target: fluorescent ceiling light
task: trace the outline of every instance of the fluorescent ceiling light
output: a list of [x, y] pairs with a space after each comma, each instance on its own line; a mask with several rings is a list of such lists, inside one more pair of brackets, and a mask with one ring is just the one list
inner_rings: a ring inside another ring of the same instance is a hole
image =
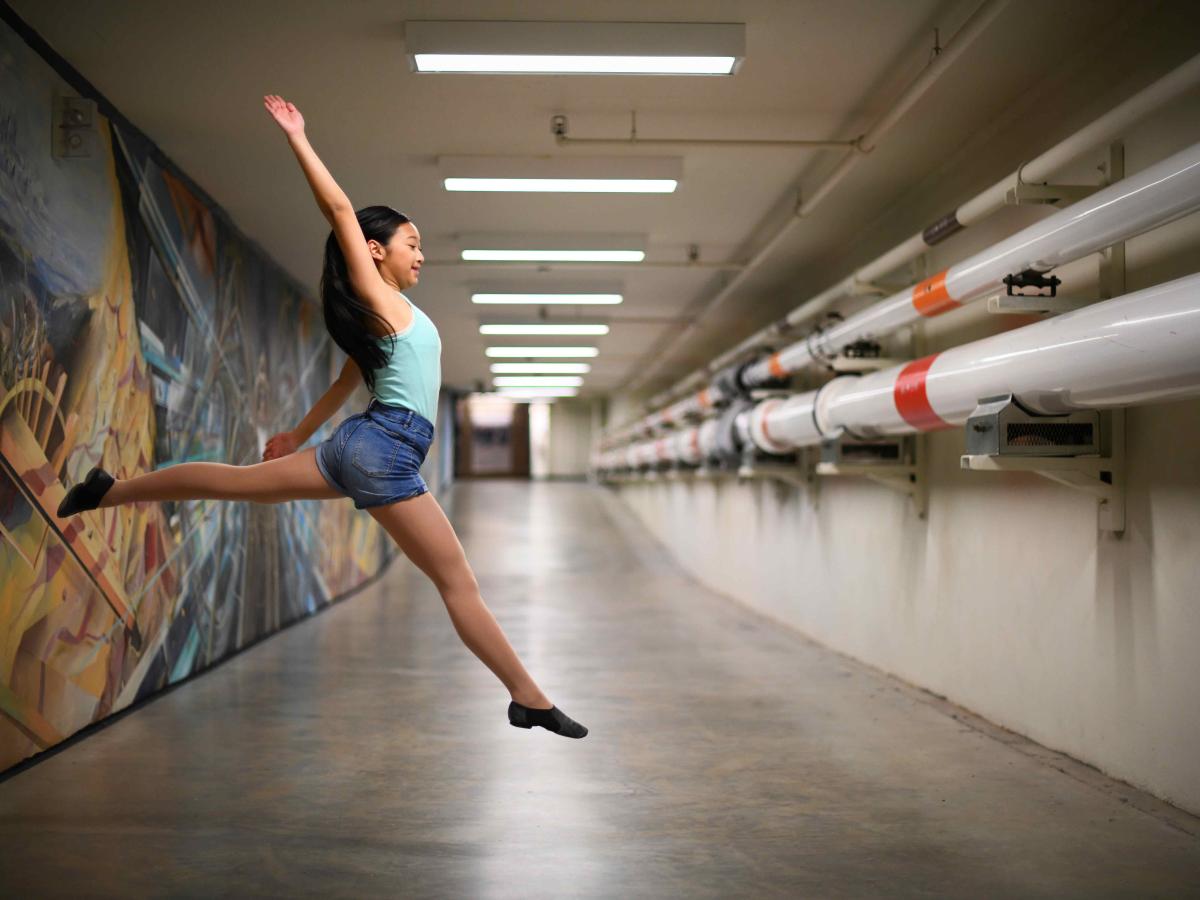
[[544, 294], [528, 293], [475, 293], [470, 297], [474, 304], [535, 304], [540, 305], [563, 304], [588, 305], [611, 305], [620, 304], [624, 298], [621, 294], [548, 293]]
[[543, 179], [489, 178], [446, 178], [443, 183], [447, 191], [504, 192], [554, 192], [577, 193], [670, 193], [676, 190], [678, 181], [666, 179]]
[[558, 358], [595, 358], [598, 354], [598, 349], [594, 347], [578, 346], [549, 346], [545, 347], [529, 346], [497, 347], [486, 347], [485, 353], [488, 358], [533, 358], [537, 357]]
[[586, 374], [590, 372], [591, 366], [585, 363], [492, 363], [489, 370], [495, 374]]
[[732, 75], [745, 54], [745, 25], [738, 23], [531, 22], [493, 21], [415, 21], [405, 23], [406, 52], [413, 70], [422, 73], [543, 74]]
[[461, 253], [461, 258], [465, 261], [518, 261], [541, 262], [642, 262], [646, 254], [639, 250], [516, 250], [464, 249]]
[[[456, 243], [463, 260], [472, 261], [559, 262], [641, 262], [645, 256], [646, 235], [637, 233], [571, 233], [557, 232], [523, 233], [484, 232], [459, 234]], [[549, 289], [557, 292], [562, 291], [563, 285], [555, 285]], [[527, 289], [526, 285], [514, 286], [514, 290]]]
[[519, 55], [484, 54], [414, 54], [417, 72], [496, 74], [629, 74], [652, 75], [728, 75], [732, 73], [737, 58], [731, 56], [701, 57], [593, 56]]
[[575, 397], [578, 393], [578, 389], [569, 387], [519, 388], [509, 387], [507, 388], [500, 388], [495, 391], [499, 395], [512, 398], [529, 398], [533, 399], [547, 397]]
[[682, 159], [678, 157], [643, 157], [621, 156], [597, 157], [555, 156], [459, 156], [438, 156], [437, 165], [445, 187], [449, 191], [561, 192], [578, 193], [619, 192], [632, 193], [669, 193], [675, 191], [682, 175]]
[[543, 325], [511, 324], [480, 325], [480, 334], [489, 335], [603, 335], [608, 333], [609, 329], [607, 325], [599, 324], [565, 324]]
[[583, 383], [583, 378], [579, 376], [548, 376], [544, 377], [530, 376], [493, 376], [493, 383], [498, 387], [580, 387]]

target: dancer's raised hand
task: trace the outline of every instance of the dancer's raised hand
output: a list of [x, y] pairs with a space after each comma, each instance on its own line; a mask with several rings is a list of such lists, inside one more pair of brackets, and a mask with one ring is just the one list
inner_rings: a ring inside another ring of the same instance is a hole
[[289, 135], [302, 134], [304, 130], [304, 120], [301, 114], [294, 104], [286, 101], [278, 95], [264, 95], [264, 106], [284, 132]]
[[274, 435], [267, 440], [263, 455], [263, 461], [282, 457], [294, 453], [299, 443], [290, 431], [286, 431]]

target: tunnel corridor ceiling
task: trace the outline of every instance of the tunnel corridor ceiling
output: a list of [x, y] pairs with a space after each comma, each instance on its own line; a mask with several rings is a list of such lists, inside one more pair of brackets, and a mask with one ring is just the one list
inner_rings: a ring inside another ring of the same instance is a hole
[[[305, 115], [310, 140], [356, 206], [387, 203], [411, 215], [421, 229], [429, 263], [411, 297], [436, 320], [444, 340], [444, 382], [465, 388], [489, 377], [480, 322], [537, 318], [537, 307], [476, 307], [469, 297], [475, 291], [619, 289], [625, 302], [611, 307], [547, 307], [547, 321], [607, 321], [609, 334], [587, 340], [600, 349], [580, 396], [618, 392], [734, 273], [711, 265], [747, 259], [774, 233], [806, 186], [815, 186], [842, 159], [843, 151], [737, 147], [558, 146], [550, 129], [553, 115], [568, 115], [571, 137], [627, 137], [635, 110], [639, 137], [851, 140], [870, 128], [930, 61], [936, 29], [944, 45], [980, 3], [909, 0], [670, 2], [612, 0], [602, 5], [552, 2], [325, 2], [288, 0], [99, 4], [76, 0], [11, 0], [15, 10], [228, 212], [236, 224], [315, 295], [326, 226], [287, 147], [261, 109], [264, 92], [293, 99]], [[1117, 0], [1012, 1], [979, 40], [709, 319], [703, 320], [647, 387], [660, 390], [775, 318], [943, 210], [932, 207], [982, 184], [956, 184], [942, 197], [929, 185], [986, 142], [1008, 164], [1038, 151], [1097, 111], [1075, 109], [1017, 133], [995, 127], [1056, 79], [1112, 81], [1124, 75], [1104, 54], [1145, 12]], [[746, 58], [733, 77], [498, 76], [412, 74], [404, 55], [404, 22], [423, 19], [504, 20], [541, 21], [745, 22]], [[479, 154], [502, 156], [667, 156], [681, 159], [682, 179], [672, 195], [452, 194], [441, 187], [438, 157]], [[457, 261], [465, 234], [644, 234], [647, 263], [599, 268], [476, 267]], [[562, 340], [524, 337], [507, 343], [548, 344]], [[694, 245], [701, 266], [684, 266]]]

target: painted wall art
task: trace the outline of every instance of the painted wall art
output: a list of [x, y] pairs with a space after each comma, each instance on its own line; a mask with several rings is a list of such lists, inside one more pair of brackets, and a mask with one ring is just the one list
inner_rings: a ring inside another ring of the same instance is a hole
[[[396, 550], [381, 528], [347, 500], [261, 504], [206, 500], [123, 505], [57, 520], [53, 513], [68, 488], [97, 464], [121, 478], [197, 459], [245, 466], [259, 461], [267, 436], [294, 426], [336, 377], [341, 360], [326, 333], [318, 304], [243, 235], [134, 128], [105, 116], [17, 33], [0, 24], [0, 515], [0, 770], [10, 767], [139, 700], [205, 668], [329, 603], [376, 574]], [[342, 417], [338, 415], [309, 440], [324, 440]], [[91, 120], [63, 130], [59, 123]], [[80, 135], [73, 147], [63, 132]], [[351, 402], [361, 410], [366, 393]]]

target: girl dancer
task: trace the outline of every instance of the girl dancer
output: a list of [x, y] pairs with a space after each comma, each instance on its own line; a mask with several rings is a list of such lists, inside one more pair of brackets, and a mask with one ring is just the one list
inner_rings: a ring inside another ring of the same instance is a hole
[[[215, 499], [276, 503], [297, 499], [326, 499], [347, 496], [378, 521], [438, 589], [461, 640], [498, 676], [513, 698], [507, 710], [510, 724], [523, 728], [538, 726], [567, 737], [583, 738], [588, 730], [553, 705], [527, 672], [482, 598], [459, 539], [418, 472], [433, 439], [439, 386], [441, 341], [434, 323], [401, 292], [417, 283], [423, 258], [419, 229], [404, 215], [383, 205], [356, 211], [309, 144], [300, 111], [277, 95], [266, 95], [264, 106], [286, 135], [323, 214], [333, 229], [326, 243], [321, 289], [325, 322], [333, 340], [349, 357], [337, 381], [295, 429], [269, 438], [262, 463], [246, 466], [201, 462], [185, 463], [119, 481], [98, 466], [68, 492], [57, 512], [60, 519], [81, 511], [139, 501]], [[359, 383], [365, 383], [373, 398], [366, 411], [349, 417], [320, 445], [297, 452], [297, 447], [337, 410]]]

